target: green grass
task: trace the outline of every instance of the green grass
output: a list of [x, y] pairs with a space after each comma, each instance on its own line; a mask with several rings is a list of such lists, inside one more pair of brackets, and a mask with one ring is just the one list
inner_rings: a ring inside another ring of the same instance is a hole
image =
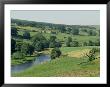
[[96, 62], [96, 60], [90, 63], [86, 63], [81, 65], [78, 65], [82, 62], [87, 61], [87, 58], [74, 58], [68, 57], [64, 56], [66, 57], [61, 57], [56, 59], [49, 62], [46, 62], [42, 64], [35, 66], [32, 67], [26, 70], [19, 73], [13, 73], [12, 76], [15, 77], [67, 77], [65, 76], [74, 77], [79, 77], [77, 76], [84, 77], [91, 77], [89, 76], [94, 77], [99, 76], [99, 60], [98, 58]]
[[[77, 40], [78, 41], [83, 42], [91, 40], [94, 41], [100, 38], [98, 37], [100, 36], [84, 36], [76, 35], [72, 35], [63, 33], [59, 33], [57, 34], [56, 35], [57, 39], [61, 41], [65, 41], [65, 39], [69, 37], [72, 37], [73, 40]], [[45, 36], [43, 37], [46, 37], [48, 40], [50, 38], [51, 34], [49, 33], [43, 33], [41, 34]], [[39, 32], [30, 32], [31, 37], [32, 37], [38, 33]], [[23, 31], [19, 31], [19, 33], [18, 31], [19, 35], [23, 35]], [[66, 38], [64, 38], [65, 36]]]
[[89, 49], [94, 48], [94, 47], [99, 48], [99, 46], [86, 46], [84, 47], [62, 47], [60, 48], [63, 53], [65, 53], [73, 51], [81, 50], [85, 49]]
[[25, 59], [12, 59], [11, 61], [11, 65], [16, 65], [21, 64], [34, 60], [36, 56], [25, 56]]
[[[86, 63], [79, 65], [79, 63], [87, 61], [87, 58], [82, 56], [81, 58], [71, 57], [62, 55], [61, 57], [54, 60], [49, 61], [51, 62], [46, 62], [39, 65], [34, 66], [28, 69], [18, 73], [12, 73], [12, 76], [15, 77], [52, 77], [63, 76], [78, 77], [78, 76], [81, 77], [87, 77], [85, 76], [90, 77], [99, 76], [100, 72], [100, 63], [99, 59], [96, 59], [96, 60], [92, 62]], [[60, 33], [60, 31], [57, 35], [56, 33], [57, 39], [59, 39], [61, 41], [65, 41], [66, 38], [70, 36], [71, 37], [74, 39], [72, 40], [76, 39], [81, 42], [87, 41], [90, 40], [95, 41], [93, 40], [99, 39], [99, 36], [88, 36], [72, 35], [64, 33]], [[84, 47], [62, 47], [60, 48], [63, 54], [66, 53], [73, 51], [79, 51], [77, 50], [81, 51], [85, 49], [90, 49], [94, 47], [98, 47], [96, 46], [88, 46]], [[23, 31], [21, 29], [25, 29], [30, 31], [31, 37], [35, 35], [36, 33], [41, 31], [41, 29], [33, 27], [28, 27], [29, 26], [25, 27], [20, 27], [18, 28], [22, 28], [18, 31], [19, 35], [23, 35]], [[27, 56], [29, 57], [24, 58], [27, 60], [12, 60], [12, 65], [26, 63], [24, 62], [30, 61], [34, 58], [33, 56], [31, 57]], [[48, 39], [49, 39], [51, 34], [47, 32], [48, 33], [41, 33]], [[31, 40], [23, 40], [23, 42], [32, 43]], [[36, 32], [31, 32], [34, 30], [36, 30]], [[74, 56], [74, 53], [73, 54]]]
[[[72, 37], [74, 41], [74, 39], [75, 39], [82, 42], [90, 40], [94, 41], [100, 38], [98, 37], [100, 36], [89, 36], [85, 35], [85, 36], [78, 35], [74, 35], [63, 33], [58, 32], [60, 33], [56, 34], [57, 38], [58, 39], [62, 41], [66, 41], [64, 40], [68, 37]], [[19, 30], [18, 33], [19, 35], [23, 35], [23, 29], [28, 30], [30, 33], [31, 37], [38, 33], [39, 32], [41, 32], [43, 30], [39, 28], [32, 27], [26, 26], [28, 27], [23, 27], [17, 26], [21, 29], [17, 29]], [[51, 35], [52, 34], [47, 32], [46, 33], [42, 33], [48, 40], [49, 38]], [[34, 29], [36, 32], [33, 32]], [[65, 37], [66, 37], [66, 38], [65, 39]]]
[[[88, 58], [86, 57], [77, 58], [73, 57], [65, 56], [64, 55], [62, 56], [61, 57], [54, 60], [52, 60], [48, 62], [46, 62], [36, 66], [37, 65], [30, 67], [32, 68], [28, 68], [28, 69], [18, 73], [12, 73], [12, 77], [69, 77], [67, 76], [72, 77], [96, 77], [101, 75], [99, 75], [100, 73], [100, 63], [99, 59], [97, 59], [92, 62], [87, 62]], [[62, 47], [61, 50], [64, 54], [65, 53], [73, 51], [81, 50], [81, 51], [85, 49], [90, 49], [94, 47], [97, 47], [95, 46], [89, 46], [87, 47]], [[26, 59], [30, 61], [33, 57], [27, 57]], [[82, 62], [86, 62], [87, 63], [82, 63]], [[100, 54], [98, 53], [97, 53], [98, 55]], [[83, 64], [80, 64], [81, 63]]]

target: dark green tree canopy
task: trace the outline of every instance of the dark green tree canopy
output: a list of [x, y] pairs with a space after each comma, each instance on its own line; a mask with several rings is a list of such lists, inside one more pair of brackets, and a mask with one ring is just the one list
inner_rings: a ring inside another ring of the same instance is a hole
[[11, 52], [12, 54], [15, 50], [16, 46], [16, 41], [13, 39], [11, 39]]
[[12, 26], [11, 29], [11, 35], [16, 37], [18, 35], [17, 28]]
[[53, 48], [51, 52], [51, 59], [55, 59], [55, 58], [60, 56], [61, 54], [61, 52], [59, 48]]
[[14, 53], [13, 52], [12, 58], [15, 59], [24, 59], [25, 58], [25, 54], [19, 51], [18, 51]]
[[75, 29], [77, 28], [73, 29], [72, 29], [71, 33], [74, 35], [79, 35], [79, 29]]
[[30, 39], [30, 33], [27, 31], [25, 31], [23, 35], [23, 38], [26, 39]]

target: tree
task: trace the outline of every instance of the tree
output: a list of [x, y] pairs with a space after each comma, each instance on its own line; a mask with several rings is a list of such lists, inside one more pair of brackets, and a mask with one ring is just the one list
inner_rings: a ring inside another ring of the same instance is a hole
[[87, 32], [87, 29], [80, 29], [84, 32]]
[[56, 47], [55, 42], [54, 40], [54, 42], [50, 42], [49, 47], [51, 48], [55, 48]]
[[72, 29], [71, 33], [74, 35], [79, 35], [79, 29], [75, 28], [76, 29]]
[[38, 33], [32, 37], [33, 45], [33, 46], [39, 41], [41, 42], [47, 39], [40, 33]]
[[30, 39], [30, 33], [27, 31], [25, 31], [23, 35], [23, 38], [26, 39]]
[[72, 38], [70, 37], [68, 37], [68, 42], [72, 42]]
[[90, 53], [86, 53], [86, 56], [90, 59], [87, 61], [92, 61], [96, 59], [95, 57], [96, 53], [97, 52], [99, 51], [95, 48], [93, 48], [88, 52]]
[[50, 42], [49, 46], [50, 48], [61, 47], [62, 46], [61, 42], [57, 41], [53, 41], [55, 42]]
[[18, 35], [17, 28], [15, 27], [11, 27], [11, 35], [16, 37]]
[[40, 51], [44, 50], [44, 47], [41, 41], [38, 41], [35, 45], [35, 49], [36, 51]]
[[98, 38], [95, 42], [95, 46], [100, 46], [100, 40]]
[[13, 39], [11, 39], [11, 52], [12, 54], [15, 50], [16, 46], [16, 41]]
[[49, 48], [49, 41], [47, 40], [42, 40], [42, 45], [43, 43], [44, 48]]
[[32, 38], [33, 44], [32, 45], [34, 46], [36, 51], [41, 51], [45, 49], [43, 48], [48, 48], [49, 47], [49, 43], [47, 39], [40, 33], [38, 33]]
[[89, 30], [88, 33], [90, 36], [96, 36], [97, 33], [95, 31], [91, 30]]
[[78, 41], [72, 41], [71, 43], [70, 41], [70, 46], [73, 47], [78, 47], [79, 45]]
[[70, 37], [68, 37], [66, 41], [66, 46], [69, 47], [70, 47], [70, 43], [72, 42], [72, 38]]
[[17, 42], [16, 45], [16, 49], [17, 51], [21, 51], [21, 47], [23, 43], [21, 42]]
[[25, 43], [23, 43], [21, 47], [21, 52], [25, 54], [26, 55], [27, 55], [27, 51], [28, 51], [29, 44]]
[[55, 42], [56, 38], [56, 36], [50, 36], [50, 42]]
[[30, 45], [29, 45], [27, 53], [31, 55], [30, 56], [33, 54], [34, 50], [34, 46]]
[[83, 42], [83, 46], [87, 46], [89, 44], [87, 42]]
[[55, 59], [55, 58], [60, 56], [61, 54], [61, 52], [59, 48], [54, 48], [53, 50], [52, 48], [51, 55], [51, 59]]
[[50, 36], [50, 41], [49, 39], [50, 43], [49, 46], [50, 48], [61, 47], [61, 42], [60, 41], [56, 41], [56, 36]]
[[55, 44], [56, 47], [61, 47], [62, 45], [60, 41], [57, 41]]
[[89, 39], [88, 46], [94, 46], [94, 42], [90, 40]]
[[66, 46], [69, 47], [70, 47], [70, 42], [66, 41]]
[[25, 54], [19, 51], [16, 51], [18, 52], [13, 53], [12, 58], [15, 59], [25, 59]]

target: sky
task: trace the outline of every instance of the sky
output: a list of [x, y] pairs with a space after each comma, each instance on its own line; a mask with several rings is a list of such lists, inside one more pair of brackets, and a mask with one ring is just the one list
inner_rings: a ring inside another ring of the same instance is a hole
[[83, 10], [75, 10], [77, 11], [73, 10], [69, 11], [70, 10], [65, 11], [65, 10], [63, 11], [58, 10], [56, 11], [51, 10], [53, 11], [49, 11], [43, 10], [45, 11], [41, 10], [40, 11], [36, 10], [29, 10], [31, 11], [27, 10], [28, 11], [24, 10], [12, 10], [11, 13], [11, 18], [18, 19], [33, 21], [41, 22], [45, 22], [59, 24], [75, 25], [100, 25], [100, 11], [96, 10], [90, 10], [92, 11], [88, 10], [89, 11], [85, 10], [87, 11]]

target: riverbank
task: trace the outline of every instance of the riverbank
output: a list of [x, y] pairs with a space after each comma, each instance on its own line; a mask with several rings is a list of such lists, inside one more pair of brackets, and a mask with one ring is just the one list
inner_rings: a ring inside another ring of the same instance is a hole
[[21, 72], [29, 68], [34, 66], [35, 64], [37, 66], [38, 65], [46, 62], [51, 60], [51, 59], [49, 55], [41, 55], [37, 57], [36, 57], [34, 61], [32, 61], [25, 63], [17, 65], [13, 65], [11, 68], [11, 73], [16, 73]]
[[26, 56], [25, 59], [12, 59], [11, 61], [11, 65], [17, 65], [25, 63], [31, 61], [35, 60], [36, 56]]
[[12, 73], [11, 76], [14, 77], [96, 77], [100, 76], [100, 59], [97, 59], [90, 63], [79, 64], [82, 62], [87, 61], [87, 58], [75, 58], [64, 56], [66, 57], [62, 56], [64, 57], [60, 56], [62, 57], [56, 59], [49, 62], [43, 63], [36, 66], [36, 65], [29, 68], [21, 72], [17, 73]]
[[[85, 51], [89, 51], [86, 49], [90, 49], [94, 47], [74, 47], [72, 48], [68, 47], [64, 47], [59, 49], [63, 50], [62, 51], [62, 55], [58, 58], [55, 59], [48, 62], [43, 63], [36, 65], [34, 65], [29, 68], [27, 68], [27, 69], [20, 72], [10, 74], [13, 76], [11, 77], [54, 77], [52, 76], [57, 77], [79, 77], [77, 76], [82, 77], [96, 77], [100, 76], [100, 58], [97, 59], [91, 62], [87, 62], [88, 60], [89, 59], [85, 56], [84, 56]], [[100, 51], [99, 53], [98, 51], [96, 56], [100, 56]], [[35, 61], [41, 61], [41, 58], [38, 58], [40, 59]], [[69, 53], [70, 51], [72, 54], [71, 56]], [[82, 53], [83, 55], [79, 55]], [[98, 46], [97, 48], [99, 48]], [[77, 53], [77, 57], [76, 55]], [[68, 55], [65, 55], [66, 54]]]
[[29, 56], [31, 55], [25, 56], [25, 59], [12, 59], [11, 61], [11, 65], [18, 65], [23, 64], [28, 62], [33, 61], [37, 58], [35, 57], [38, 57], [42, 55], [49, 55], [51, 50], [52, 49], [45, 49], [44, 51], [38, 52], [36, 54]]

